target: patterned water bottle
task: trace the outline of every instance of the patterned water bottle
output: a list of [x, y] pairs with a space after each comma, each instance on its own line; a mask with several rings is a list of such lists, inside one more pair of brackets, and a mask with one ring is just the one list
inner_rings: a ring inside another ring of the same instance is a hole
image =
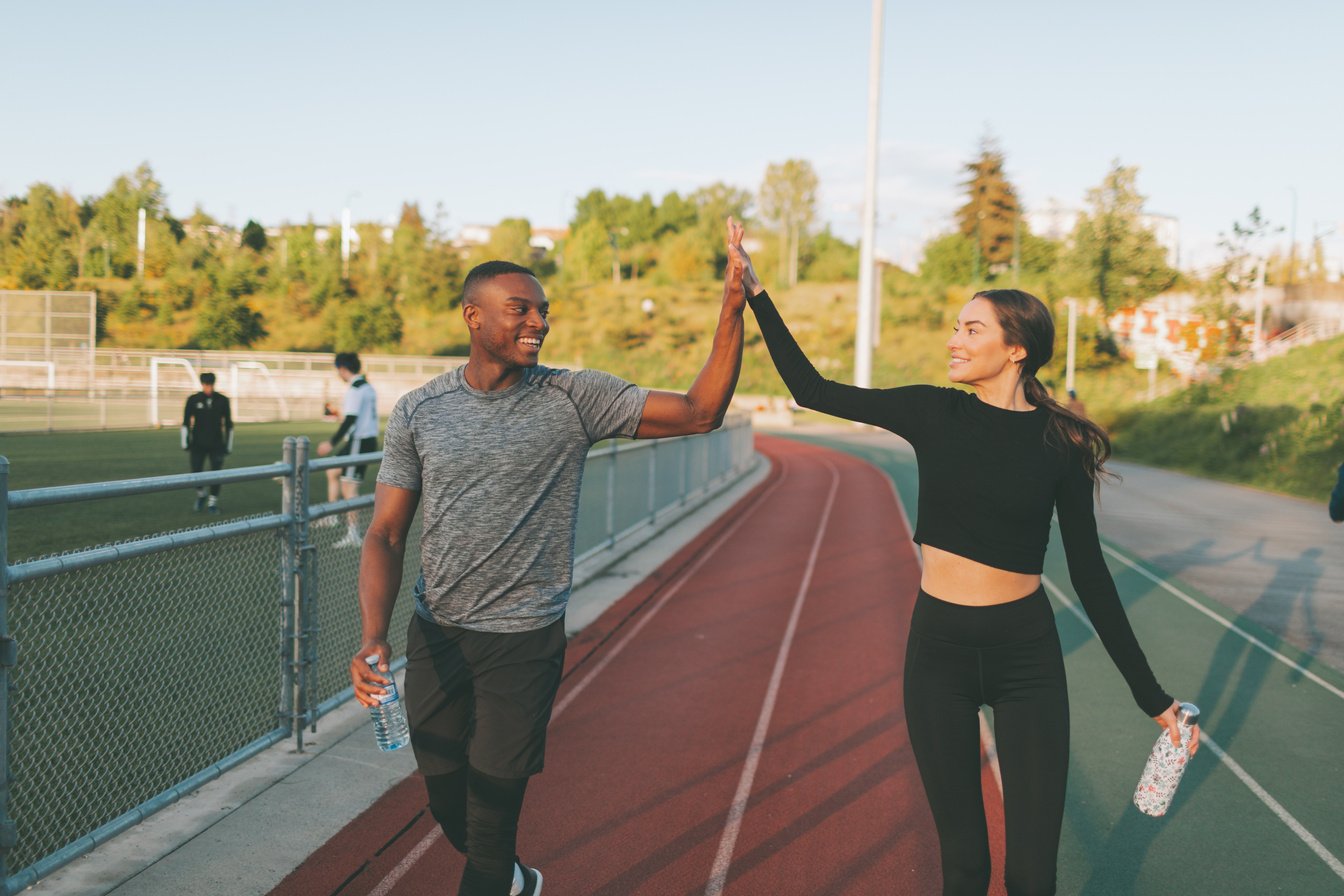
[[1193, 728], [1198, 722], [1200, 711], [1194, 704], [1181, 703], [1177, 712], [1177, 721], [1181, 744], [1178, 748], [1171, 743], [1169, 732], [1164, 729], [1153, 748], [1134, 794], [1133, 800], [1136, 807], [1146, 814], [1156, 817], [1165, 815], [1187, 766], [1190, 755], [1189, 746]]
[[[393, 675], [386, 672], [387, 683], [384, 687], [386, 693], [380, 698], [380, 702], [370, 708], [376, 738], [379, 748], [384, 751], [396, 750], [407, 746], [410, 741], [409, 729], [403, 705]], [[377, 669], [379, 659], [377, 655], [365, 657], [373, 672], [380, 676], [385, 675]]]

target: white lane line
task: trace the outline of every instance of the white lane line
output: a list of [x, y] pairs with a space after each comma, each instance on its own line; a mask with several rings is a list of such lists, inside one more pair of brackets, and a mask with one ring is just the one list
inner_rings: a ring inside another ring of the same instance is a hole
[[414, 847], [391, 871], [368, 896], [388, 896], [392, 889], [400, 880], [431, 847], [436, 839], [443, 837], [437, 827]]
[[1235, 624], [1208, 608], [1165, 580], [1134, 562], [1109, 546], [1103, 544], [1102, 548], [1109, 555], [1150, 580], [1192, 607], [1243, 638], [1255, 647], [1265, 652], [1338, 697], [1344, 700], [1344, 690], [1328, 682], [1285, 655], [1276, 650]]
[[808, 591], [823, 538], [828, 526], [840, 480], [839, 469], [824, 459], [823, 464], [830, 469], [832, 476], [831, 485], [805, 570], [780, 647], [764, 700], [752, 742], [749, 748], [734, 799], [730, 809], [704, 896], [720, 896], [724, 889], [735, 845], [745, 813], [788, 657], [797, 627], [802, 607]]
[[754, 511], [783, 484], [787, 477], [787, 464], [781, 464], [781, 475], [773, 484], [760, 494], [752, 504], [744, 510], [739, 518], [715, 540], [672, 586], [668, 588], [655, 604], [642, 614], [637, 623], [613, 646], [605, 651], [598, 663], [566, 693], [565, 697], [557, 703], [552, 712], [552, 723], [567, 708], [588, 685], [630, 642], [657, 613], [747, 520]]
[[[1316, 854], [1320, 857], [1337, 876], [1344, 880], [1344, 864], [1335, 856], [1284, 807], [1267, 792], [1260, 784], [1205, 732], [1201, 729], [1200, 739], [1201, 745], [1205, 745], [1223, 762], [1232, 773], [1242, 781], [1255, 796]], [[1079, 607], [1057, 586], [1047, 576], [1042, 576], [1042, 582], [1053, 595], [1070, 610], [1095, 634], [1095, 629], [1083, 610]]]
[[1290, 813], [1279, 803], [1207, 734], [1201, 731], [1200, 744], [1212, 750], [1237, 777], [1291, 830], [1315, 853], [1319, 856], [1337, 876], [1344, 880], [1344, 862], [1335, 856]]
[[[609, 662], [611, 658], [618, 654], [643, 627], [682, 586], [731, 536], [749, 517], [787, 478], [787, 464], [781, 464], [781, 475], [774, 483], [763, 491], [742, 513], [740, 518], [714, 541], [701, 556], [664, 594], [642, 617], [638, 623], [606, 653], [602, 660], [581, 679], [553, 709], [551, 721], [555, 719]], [[387, 896], [391, 891], [442, 834], [436, 826], [388, 874], [370, 894], [370, 896]]]
[[[1002, 797], [1003, 793], [1002, 775], [997, 752], [996, 741], [983, 712], [978, 711], [980, 735], [985, 756]], [[908, 532], [913, 533], [913, 529], [900, 497], [893, 478], [878, 467], [891, 488], [894, 501]], [[922, 553], [915, 547], [915, 554], [917, 561], [922, 568]]]

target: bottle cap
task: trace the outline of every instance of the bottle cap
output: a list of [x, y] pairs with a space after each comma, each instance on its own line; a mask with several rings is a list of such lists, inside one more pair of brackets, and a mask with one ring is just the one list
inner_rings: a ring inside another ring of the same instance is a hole
[[[367, 664], [376, 670], [380, 658], [375, 654], [366, 657], [365, 660]], [[1198, 710], [1196, 709], [1196, 715], [1198, 715]], [[1184, 706], [1188, 704], [1183, 704]]]
[[1184, 726], [1192, 726], [1198, 724], [1200, 716], [1200, 709], [1195, 705], [1190, 703], [1182, 702], [1179, 707], [1177, 715], [1178, 723]]

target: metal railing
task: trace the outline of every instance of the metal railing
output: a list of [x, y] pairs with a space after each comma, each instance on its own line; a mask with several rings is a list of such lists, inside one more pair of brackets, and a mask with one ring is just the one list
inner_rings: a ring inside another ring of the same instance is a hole
[[[299, 751], [321, 717], [352, 697], [347, 668], [360, 636], [356, 588], [360, 551], [345, 540], [344, 515], [355, 513], [361, 531], [371, 518], [373, 495], [314, 504], [309, 493], [310, 475], [352, 463], [378, 463], [382, 453], [311, 459], [307, 437], [289, 437], [279, 462], [241, 469], [8, 491], [9, 462], [0, 456], [0, 860], [1, 893], [14, 894], [281, 740], [292, 737]], [[576, 552], [587, 561], [608, 550], [616, 560], [621, 545], [642, 529], [656, 528], [735, 481], [754, 464], [750, 419], [740, 414], [709, 436], [602, 445], [590, 452], [581, 498]], [[279, 479], [281, 493], [276, 512], [17, 562], [8, 563], [9, 511], [261, 479]], [[404, 595], [397, 603], [391, 628], [394, 654], [400, 656], [413, 602]], [[407, 545], [406, 570], [419, 567], [419, 514]]]

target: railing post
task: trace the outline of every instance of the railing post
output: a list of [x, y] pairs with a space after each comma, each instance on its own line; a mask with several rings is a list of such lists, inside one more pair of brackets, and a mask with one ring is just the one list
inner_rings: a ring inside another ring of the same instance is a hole
[[309, 496], [309, 460], [310, 440], [305, 436], [295, 437], [294, 476], [291, 511], [295, 519], [296, 545], [295, 561], [296, 579], [291, 613], [294, 623], [293, 636], [289, 648], [293, 666], [292, 695], [296, 749], [300, 754], [304, 750], [303, 735], [311, 704], [310, 694], [315, 684], [311, 679], [309, 632], [311, 625], [309, 617], [316, 576], [315, 550], [310, 541], [308, 516]]
[[650, 524], [656, 520], [657, 512], [657, 492], [656, 488], [657, 482], [657, 468], [658, 440], [654, 440], [649, 443], [649, 481], [648, 496], [649, 518]]
[[615, 527], [615, 519], [617, 446], [614, 442], [609, 445], [610, 459], [607, 475], [606, 531], [608, 544], [614, 544], [616, 532]]
[[293, 648], [296, 627], [295, 610], [299, 585], [299, 563], [300, 535], [298, 521], [294, 514], [298, 465], [296, 461], [296, 438], [291, 436], [284, 439], [281, 459], [291, 468], [282, 481], [281, 512], [292, 516], [290, 524], [283, 528], [282, 557], [282, 588], [280, 597], [281, 635], [278, 651], [281, 679], [278, 712], [280, 725], [292, 734], [296, 728], [295, 683], [295, 666], [293, 662]]
[[8, 876], [8, 855], [17, 841], [17, 828], [9, 813], [9, 799], [12, 781], [9, 744], [11, 683], [10, 672], [17, 660], [17, 644], [9, 634], [8, 621], [8, 525], [7, 520], [9, 463], [6, 457], [0, 457], [0, 883]]

